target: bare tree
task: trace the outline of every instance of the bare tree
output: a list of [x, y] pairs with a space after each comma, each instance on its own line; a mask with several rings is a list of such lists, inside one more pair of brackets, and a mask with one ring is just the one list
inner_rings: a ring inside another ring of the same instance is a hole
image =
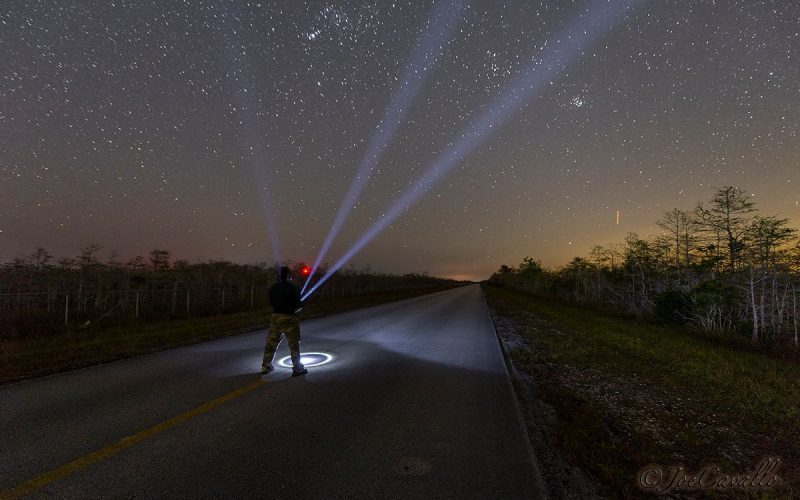
[[[753, 322], [752, 338], [757, 341], [768, 325], [775, 336], [780, 334], [787, 308], [787, 298], [794, 285], [788, 271], [790, 267], [788, 260], [790, 250], [789, 245], [797, 236], [797, 231], [788, 226], [788, 219], [780, 219], [775, 216], [766, 217], [756, 216], [748, 229], [748, 239], [750, 243], [749, 253], [751, 260], [749, 268], [748, 293]], [[780, 266], [785, 262], [787, 266]]]
[[159, 271], [168, 269], [170, 264], [170, 252], [166, 250], [155, 249], [150, 252], [150, 256], [149, 258], [151, 266], [154, 271]]
[[36, 271], [39, 271], [49, 266], [51, 261], [53, 257], [48, 251], [41, 247], [37, 247], [34, 253], [29, 258], [31, 263]]
[[691, 264], [691, 258], [692, 252], [699, 240], [697, 232], [698, 224], [696, 220], [689, 211], [674, 208], [670, 211], [666, 212], [662, 218], [655, 223], [667, 232], [672, 245], [672, 256], [674, 260], [674, 264], [677, 269], [686, 268]]
[[622, 248], [618, 243], [609, 243], [605, 245], [597, 245], [593, 246], [590, 252], [590, 257], [595, 263], [602, 267], [607, 267], [612, 270], [617, 268], [622, 262], [623, 253]]
[[727, 186], [718, 189], [709, 205], [699, 204], [695, 212], [698, 223], [704, 227], [707, 232], [717, 237], [717, 248], [724, 246], [727, 252], [728, 269], [735, 272], [739, 266], [740, 256], [746, 245], [745, 240], [751, 220], [750, 214], [757, 210], [753, 201], [747, 197], [744, 191], [737, 187], [731, 186]]
[[78, 311], [83, 310], [85, 306], [83, 298], [84, 294], [84, 290], [87, 285], [87, 282], [92, 271], [98, 262], [97, 257], [94, 256], [102, 247], [94, 242], [84, 247], [81, 248], [81, 253], [78, 258], [78, 262], [80, 271], [80, 277], [77, 295], [77, 305]]

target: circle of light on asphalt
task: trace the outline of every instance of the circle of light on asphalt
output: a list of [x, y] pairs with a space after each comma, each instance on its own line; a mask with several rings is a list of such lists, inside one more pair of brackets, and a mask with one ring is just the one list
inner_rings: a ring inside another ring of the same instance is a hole
[[[319, 366], [330, 362], [333, 358], [330, 354], [317, 352], [312, 353], [305, 353], [301, 354], [301, 363], [306, 367], [310, 367]], [[285, 367], [293, 367], [291, 356], [287, 356], [279, 360], [278, 365]]]

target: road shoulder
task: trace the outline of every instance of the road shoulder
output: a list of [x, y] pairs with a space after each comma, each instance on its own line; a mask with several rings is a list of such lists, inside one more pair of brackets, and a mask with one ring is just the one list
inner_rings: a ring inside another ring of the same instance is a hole
[[556, 412], [553, 407], [538, 397], [538, 384], [536, 379], [522, 370], [518, 369], [510, 353], [516, 349], [528, 349], [528, 343], [517, 331], [517, 327], [513, 320], [503, 315], [487, 299], [487, 304], [517, 399], [526, 429], [532, 455], [538, 466], [542, 478], [541, 482], [547, 498], [556, 499], [601, 499], [596, 483], [581, 469], [567, 462], [555, 445], [556, 435]]

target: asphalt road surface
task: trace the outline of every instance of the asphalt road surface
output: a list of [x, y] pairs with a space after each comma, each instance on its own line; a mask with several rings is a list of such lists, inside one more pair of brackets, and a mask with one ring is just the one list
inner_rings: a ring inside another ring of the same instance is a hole
[[[281, 367], [267, 376], [259, 376], [265, 331], [260, 331], [7, 386], [0, 389], [0, 491], [22, 496], [72, 498], [174, 498], [203, 497], [325, 498], [541, 498], [541, 476], [531, 456], [508, 377], [480, 287], [470, 286], [423, 297], [302, 322], [302, 352], [322, 352], [332, 357], [328, 363], [311, 367], [305, 377], [291, 377], [291, 368]], [[285, 340], [278, 350], [276, 361], [289, 355]]]

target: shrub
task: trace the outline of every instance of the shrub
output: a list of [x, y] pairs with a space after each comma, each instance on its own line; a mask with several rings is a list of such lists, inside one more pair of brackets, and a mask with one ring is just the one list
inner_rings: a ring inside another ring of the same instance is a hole
[[667, 323], [675, 323], [682, 324], [686, 323], [691, 316], [692, 310], [692, 302], [690, 296], [679, 290], [667, 290], [655, 295], [654, 300], [653, 316], [656, 320]]

